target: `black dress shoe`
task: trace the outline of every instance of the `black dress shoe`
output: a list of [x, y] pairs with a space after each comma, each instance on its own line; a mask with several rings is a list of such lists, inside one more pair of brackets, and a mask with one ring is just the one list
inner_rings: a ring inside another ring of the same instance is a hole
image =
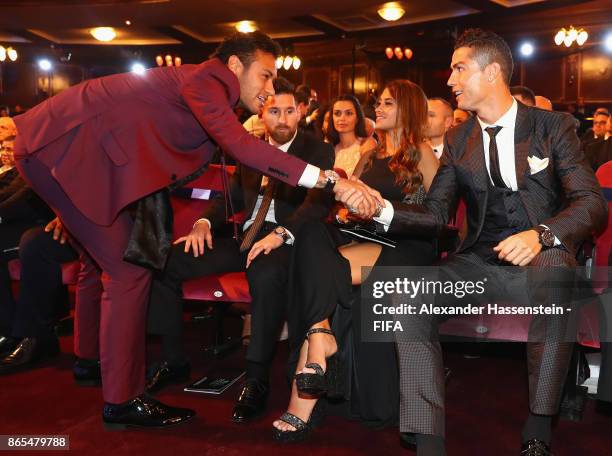
[[535, 439], [531, 439], [526, 442], [522, 444], [520, 456], [552, 456], [549, 445], [544, 442], [540, 440]]
[[37, 363], [55, 356], [59, 355], [59, 342], [56, 337], [44, 340], [35, 338], [28, 337], [21, 340], [15, 349], [7, 356], [0, 361], [0, 374], [5, 374], [15, 372], [32, 367]]
[[101, 385], [101, 374], [100, 361], [80, 358], [77, 358], [73, 367], [73, 375], [76, 383], [80, 386], [97, 386]]
[[16, 347], [19, 343], [19, 339], [14, 338], [5, 336], [0, 336], [0, 359], [2, 359], [9, 355]]
[[247, 380], [242, 389], [233, 411], [232, 417], [232, 421], [238, 423], [245, 423], [260, 415], [265, 410], [269, 389], [265, 384], [256, 380]]
[[145, 389], [148, 393], [156, 392], [172, 384], [174, 384], [188, 381], [190, 378], [191, 370], [191, 366], [188, 362], [181, 366], [173, 366], [164, 361], [157, 367], [153, 369], [147, 377], [147, 381]]
[[414, 433], [408, 432], [400, 432], [400, 446], [403, 448], [415, 451], [417, 447], [416, 436]]
[[105, 428], [109, 430], [120, 430], [130, 427], [159, 428], [177, 425], [185, 422], [195, 416], [195, 411], [190, 409], [170, 407], [144, 394], [127, 402], [120, 404], [105, 404], [103, 411], [103, 420]]

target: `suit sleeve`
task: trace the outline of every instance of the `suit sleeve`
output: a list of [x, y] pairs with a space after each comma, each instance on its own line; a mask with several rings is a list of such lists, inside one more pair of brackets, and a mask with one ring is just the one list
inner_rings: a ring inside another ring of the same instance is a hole
[[607, 205], [595, 176], [583, 154], [580, 150], [580, 144], [575, 131], [573, 119], [568, 115], [561, 118], [558, 134], [552, 145], [555, 168], [566, 198], [568, 202], [567, 206], [553, 217], [540, 222], [544, 225], [548, 226], [556, 237], [567, 247], [574, 246], [576, 242], [588, 239], [591, 235], [604, 227], [607, 217]]
[[[394, 215], [386, 234], [438, 235], [445, 230], [451, 214], [456, 206], [458, 189], [456, 180], [455, 155], [452, 147], [445, 136], [444, 146], [447, 153], [443, 153], [440, 166], [435, 176], [423, 205], [409, 204], [394, 201], [392, 203], [394, 210]], [[384, 232], [382, 224], [377, 224], [377, 229]]]
[[[284, 223], [285, 228], [295, 235], [303, 223], [310, 220], [320, 220], [326, 217], [330, 210], [333, 204], [333, 199], [331, 194], [321, 189], [308, 189], [306, 198], [298, 208]], [[334, 150], [330, 144], [323, 144], [317, 148], [317, 152], [313, 153], [313, 157], [317, 157], [313, 164], [323, 169], [330, 169], [333, 167], [334, 155]]]
[[296, 186], [306, 167], [307, 163], [297, 158], [284, 153], [272, 146], [250, 135], [238, 121], [231, 108], [227, 85], [222, 80], [214, 71], [207, 69], [193, 75], [184, 84], [181, 91], [182, 97], [205, 131], [221, 148], [243, 164], [265, 174], [276, 178], [292, 186]]
[[35, 206], [40, 204], [38, 197], [31, 188], [30, 189], [20, 177], [5, 190], [12, 190], [12, 194], [0, 202], [0, 217], [3, 223], [9, 222], [26, 221], [36, 222], [42, 216]]

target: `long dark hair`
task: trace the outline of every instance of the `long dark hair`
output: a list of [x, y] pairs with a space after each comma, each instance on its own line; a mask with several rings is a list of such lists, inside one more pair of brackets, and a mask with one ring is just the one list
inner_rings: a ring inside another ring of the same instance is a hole
[[[396, 177], [396, 185], [403, 187], [403, 192], [407, 194], [416, 191], [423, 181], [423, 177], [418, 167], [421, 157], [419, 146], [423, 142], [428, 110], [426, 97], [420, 86], [408, 80], [393, 80], [386, 86], [397, 105], [397, 124], [400, 129], [400, 146], [389, 162], [389, 167]], [[386, 151], [386, 139], [382, 137], [376, 152], [384, 155]], [[371, 160], [377, 154], [372, 153]]]
[[329, 123], [326, 137], [329, 141], [331, 143], [335, 146], [340, 142], [340, 138], [333, 121], [333, 111], [335, 103], [342, 101], [348, 101], [352, 103], [357, 116], [357, 121], [355, 127], [355, 134], [357, 137], [364, 138], [368, 136], [366, 131], [365, 118], [360, 104], [358, 100], [354, 95], [344, 94], [335, 99], [331, 105]]

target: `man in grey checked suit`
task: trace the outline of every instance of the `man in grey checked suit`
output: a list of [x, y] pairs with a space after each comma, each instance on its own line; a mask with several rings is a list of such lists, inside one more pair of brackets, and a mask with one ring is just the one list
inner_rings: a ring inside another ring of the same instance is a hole
[[[549, 305], [569, 302], [574, 276], [571, 270], [579, 244], [605, 223], [606, 205], [594, 175], [582, 154], [571, 116], [527, 107], [515, 101], [508, 90], [513, 64], [510, 48], [498, 35], [480, 30], [467, 30], [457, 41], [451, 63], [452, 73], [448, 82], [461, 109], [475, 112], [475, 116], [447, 133], [440, 167], [423, 205], [394, 204], [392, 218], [388, 226], [380, 227], [389, 233], [414, 233], [435, 231], [446, 225], [459, 198], [464, 198], [467, 206], [468, 233], [458, 251], [443, 262], [438, 270], [439, 278], [449, 280], [488, 279], [487, 290], [504, 291], [511, 302]], [[400, 430], [403, 442], [416, 442], [418, 455], [445, 455], [444, 380], [441, 348], [439, 344], [436, 317], [431, 315], [404, 315], [394, 317], [402, 324], [403, 332], [395, 332], [400, 366]], [[522, 433], [522, 455], [549, 455], [551, 419], [557, 412], [572, 347], [567, 338], [567, 318], [536, 316], [531, 323], [528, 359], [530, 412]], [[461, 306], [466, 303], [436, 295], [435, 305], [440, 307]], [[571, 285], [564, 287], [548, 287], [551, 278]], [[338, 199], [350, 205], [350, 195]]]

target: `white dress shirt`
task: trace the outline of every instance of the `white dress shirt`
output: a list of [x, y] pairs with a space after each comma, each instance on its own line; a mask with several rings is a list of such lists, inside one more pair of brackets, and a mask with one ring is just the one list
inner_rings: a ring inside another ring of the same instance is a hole
[[485, 130], [486, 128], [498, 126], [502, 127], [495, 138], [497, 144], [499, 165], [502, 178], [507, 187], [514, 191], [518, 190], [515, 162], [514, 145], [515, 127], [518, 105], [514, 97], [511, 106], [494, 124], [489, 125], [482, 121], [478, 116], [476, 117], [482, 129], [482, 134], [486, 167], [489, 173], [490, 181], [493, 184], [490, 171], [489, 154], [490, 136]]

